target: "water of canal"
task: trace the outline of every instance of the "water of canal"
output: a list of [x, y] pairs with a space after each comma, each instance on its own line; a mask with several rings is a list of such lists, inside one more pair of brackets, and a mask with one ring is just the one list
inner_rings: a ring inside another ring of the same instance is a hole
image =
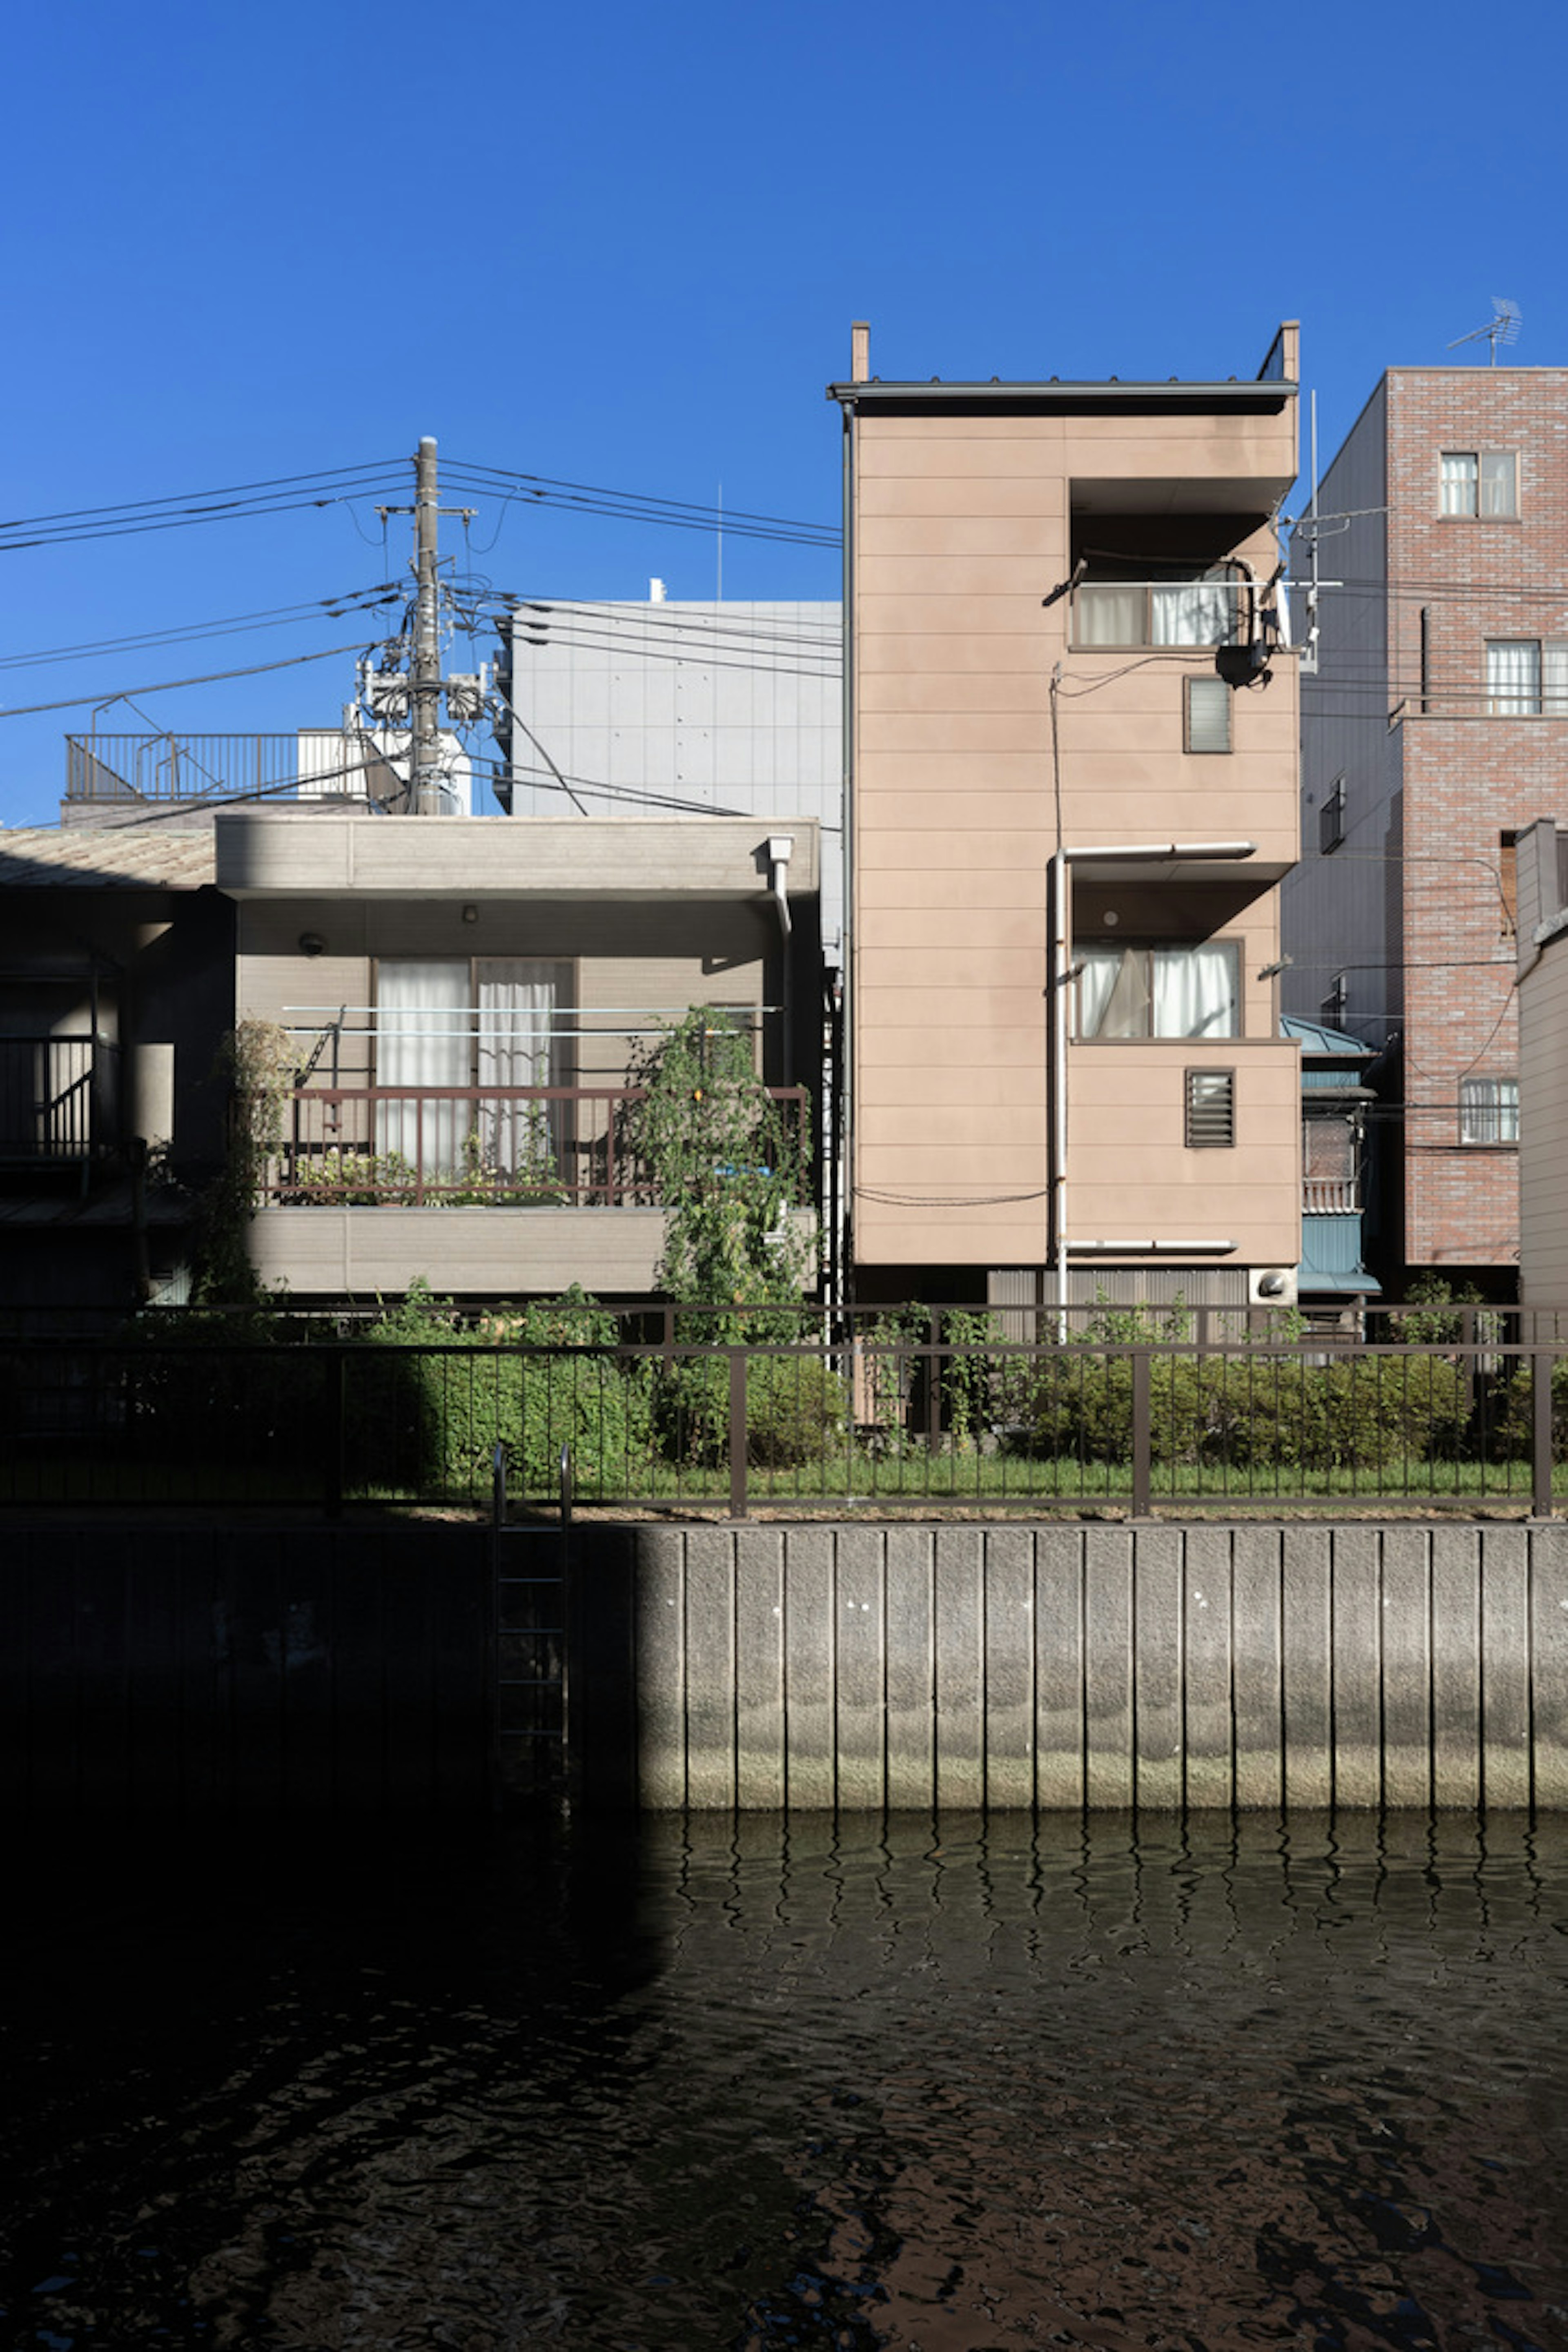
[[1016, 2347], [1568, 2347], [1568, 1827], [1443, 1820], [1142, 1822], [680, 1821], [389, 1832], [210, 1828], [12, 1838], [0, 2163], [5, 2219], [4, 2344], [57, 2352], [134, 2347], [587, 2347], [599, 2352], [762, 2352], [786, 2346], [976, 2352]]

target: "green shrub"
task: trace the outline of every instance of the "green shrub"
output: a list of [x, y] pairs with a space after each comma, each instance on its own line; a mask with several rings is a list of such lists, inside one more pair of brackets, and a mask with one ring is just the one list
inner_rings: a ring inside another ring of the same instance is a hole
[[[1403, 1459], [1452, 1458], [1460, 1448], [1468, 1405], [1461, 1371], [1444, 1358], [1354, 1357], [1321, 1365], [1295, 1355], [1255, 1351], [1240, 1357], [1152, 1352], [1149, 1362], [1151, 1458], [1159, 1465], [1224, 1465], [1235, 1469], [1382, 1468]], [[1032, 1415], [1031, 1451], [1039, 1455], [1075, 1455], [1086, 1461], [1126, 1463], [1132, 1457], [1132, 1358], [1073, 1347], [1044, 1360]]]
[[556, 1304], [501, 1310], [468, 1326], [422, 1286], [413, 1286], [407, 1298], [370, 1330], [368, 1347], [384, 1350], [381, 1368], [356, 1362], [351, 1416], [353, 1471], [361, 1481], [374, 1481], [378, 1459], [386, 1483], [400, 1484], [416, 1466], [422, 1482], [450, 1493], [478, 1494], [488, 1488], [496, 1444], [503, 1445], [513, 1490], [535, 1497], [551, 1498], [557, 1490], [561, 1448], [568, 1446], [576, 1490], [621, 1489], [649, 1451], [653, 1428], [647, 1379], [641, 1366], [618, 1360], [616, 1321], [575, 1287]]
[[[751, 1354], [747, 1358], [746, 1391], [747, 1458], [754, 1466], [792, 1469], [831, 1454], [844, 1441], [847, 1400], [843, 1381], [816, 1356]], [[684, 1358], [660, 1372], [656, 1396], [657, 1423], [662, 1449], [673, 1462], [714, 1467], [728, 1461], [730, 1436], [730, 1358], [726, 1352]]]

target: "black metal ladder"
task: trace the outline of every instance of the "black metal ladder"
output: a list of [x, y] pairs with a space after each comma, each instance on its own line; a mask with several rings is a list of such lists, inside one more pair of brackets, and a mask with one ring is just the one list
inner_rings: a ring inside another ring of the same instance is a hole
[[560, 1449], [560, 1522], [513, 1523], [510, 1518], [505, 1447], [498, 1443], [492, 1457], [492, 1654], [494, 1662], [492, 1786], [497, 1804], [521, 1798], [565, 1798], [569, 1786], [570, 1685], [567, 1627], [572, 1497], [569, 1447]]

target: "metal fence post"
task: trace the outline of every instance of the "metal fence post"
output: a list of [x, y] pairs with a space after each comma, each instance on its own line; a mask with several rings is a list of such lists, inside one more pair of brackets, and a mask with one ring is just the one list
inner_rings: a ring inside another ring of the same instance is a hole
[[1531, 1412], [1532, 1517], [1549, 1519], [1552, 1515], [1552, 1375], [1554, 1368], [1554, 1351], [1537, 1348], [1531, 1352]]
[[1132, 1454], [1132, 1511], [1135, 1517], [1150, 1517], [1152, 1502], [1151, 1350], [1146, 1347], [1135, 1347], [1131, 1355]]
[[942, 1318], [940, 1310], [932, 1309], [929, 1318], [929, 1352], [926, 1357], [925, 1442], [928, 1452], [934, 1453], [940, 1448], [942, 1381], [937, 1351], [942, 1342]]
[[730, 1510], [731, 1518], [744, 1518], [747, 1515], [747, 1358], [744, 1349], [732, 1345], [729, 1349], [729, 1426]]
[[332, 1348], [327, 1373], [328, 1390], [325, 1421], [324, 1500], [328, 1517], [341, 1517], [344, 1495], [346, 1435], [346, 1354], [341, 1343]]

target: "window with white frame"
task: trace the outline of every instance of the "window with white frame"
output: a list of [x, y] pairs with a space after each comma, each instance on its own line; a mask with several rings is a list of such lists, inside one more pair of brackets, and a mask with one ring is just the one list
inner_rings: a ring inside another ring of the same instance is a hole
[[529, 1166], [545, 1143], [557, 1147], [558, 1106], [537, 1105], [510, 1090], [554, 1085], [554, 1014], [565, 993], [565, 969], [555, 962], [519, 958], [383, 958], [377, 966], [376, 1085], [395, 1092], [377, 1106], [376, 1150], [403, 1159], [425, 1176], [451, 1180], [472, 1160], [502, 1171]]
[[1486, 692], [1489, 713], [1493, 717], [1568, 716], [1568, 639], [1489, 639], [1486, 644]]
[[1078, 969], [1078, 1036], [1100, 1041], [1147, 1038], [1233, 1037], [1239, 1034], [1239, 950], [1235, 941], [1207, 941], [1191, 944], [1096, 943], [1075, 946], [1074, 960]]
[[1440, 512], [1444, 517], [1465, 517], [1483, 520], [1517, 518], [1519, 511], [1517, 452], [1470, 450], [1441, 452], [1439, 465]]
[[1519, 1090], [1517, 1078], [1471, 1077], [1459, 1081], [1459, 1138], [1462, 1144], [1516, 1145], [1519, 1139]]

